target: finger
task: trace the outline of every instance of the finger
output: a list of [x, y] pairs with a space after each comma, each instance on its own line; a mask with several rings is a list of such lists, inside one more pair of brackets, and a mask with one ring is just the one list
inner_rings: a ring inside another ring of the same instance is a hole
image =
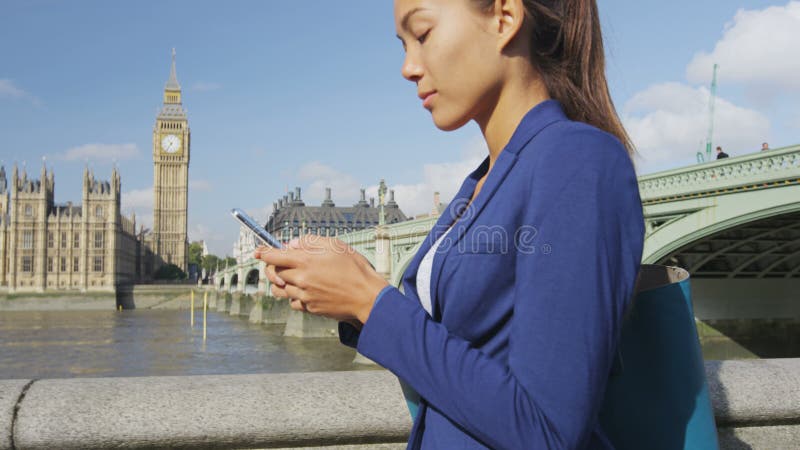
[[271, 284], [270, 289], [271, 295], [276, 298], [282, 299], [286, 299], [290, 297], [283, 288], [278, 286], [274, 284]]
[[285, 267], [296, 267], [301, 264], [302, 253], [295, 250], [285, 249], [277, 249], [269, 247], [266, 247], [259, 252], [259, 260], [263, 261], [268, 264]]
[[281, 267], [276, 267], [275, 270], [276, 275], [285, 283], [280, 287], [284, 287], [287, 285], [293, 285], [304, 289], [307, 288], [306, 269], [300, 269]]
[[296, 300], [300, 301], [304, 303], [308, 300], [307, 292], [300, 288], [291, 284], [287, 284], [284, 288], [282, 288], [290, 299]]
[[290, 307], [295, 310], [305, 312], [307, 312], [306, 305], [302, 302], [300, 300], [294, 299], [290, 299]]
[[262, 251], [263, 251], [267, 248], [263, 245], [258, 247], [254, 250], [253, 257], [255, 259], [260, 259], [260, 255]]
[[307, 234], [289, 241], [290, 248], [307, 250], [313, 253], [316, 252], [333, 249], [332, 240], [327, 237], [314, 234]]
[[273, 265], [267, 265], [265, 271], [268, 279], [273, 283], [283, 287], [286, 283], [276, 272], [276, 267]]

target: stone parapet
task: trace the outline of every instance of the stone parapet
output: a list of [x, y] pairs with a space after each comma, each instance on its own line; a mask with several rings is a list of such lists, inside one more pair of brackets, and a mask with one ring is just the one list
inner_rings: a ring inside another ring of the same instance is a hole
[[750, 360], [706, 361], [706, 371], [722, 449], [757, 449], [800, 448], [800, 359], [756, 359]]
[[[396, 378], [386, 370], [365, 371], [248, 375], [38, 380], [0, 380], [0, 449], [199, 448], [375, 448], [388, 449], [403, 448], [412, 424]], [[706, 371], [723, 449], [800, 448], [800, 359], [779, 360], [708, 361]]]

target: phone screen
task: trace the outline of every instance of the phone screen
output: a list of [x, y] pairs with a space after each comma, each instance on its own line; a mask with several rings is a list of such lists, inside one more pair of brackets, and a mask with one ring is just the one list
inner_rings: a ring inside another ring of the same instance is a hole
[[276, 238], [256, 222], [239, 208], [235, 208], [231, 210], [231, 214], [241, 223], [248, 227], [260, 240], [266, 244], [275, 248], [282, 248], [283, 246]]

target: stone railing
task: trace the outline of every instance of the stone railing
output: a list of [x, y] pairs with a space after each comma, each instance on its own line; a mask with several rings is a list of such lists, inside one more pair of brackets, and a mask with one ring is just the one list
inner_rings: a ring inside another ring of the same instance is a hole
[[771, 359], [765, 360], [715, 361], [706, 362], [706, 372], [722, 449], [781, 449], [800, 448], [800, 359]]
[[644, 204], [686, 198], [714, 195], [729, 192], [767, 187], [780, 183], [800, 181], [800, 146], [792, 146], [733, 158], [729, 158], [647, 175], [638, 178], [641, 199]]
[[[393, 248], [403, 248], [409, 246], [413, 246], [420, 242], [429, 232], [438, 219], [438, 217], [427, 217], [427, 218], [411, 220], [385, 225], [385, 231], [391, 240]], [[374, 252], [376, 232], [376, 228], [371, 228], [336, 236], [340, 239], [363, 253]]]
[[390, 236], [394, 239], [410, 236], [426, 236], [438, 220], [438, 216], [433, 217], [429, 217], [392, 224], [386, 228]]
[[[284, 374], [45, 380], [0, 380], [0, 449], [201, 448], [354, 448], [402, 449], [410, 431], [411, 421], [396, 378], [385, 370]], [[800, 359], [706, 362], [707, 372], [722, 449], [759, 449], [800, 448]]]
[[409, 415], [396, 378], [386, 370], [282, 374], [44, 380], [0, 380], [0, 449], [22, 449], [187, 448], [288, 448], [336, 445], [363, 445], [368, 448], [380, 443], [400, 443], [406, 440], [411, 426]]

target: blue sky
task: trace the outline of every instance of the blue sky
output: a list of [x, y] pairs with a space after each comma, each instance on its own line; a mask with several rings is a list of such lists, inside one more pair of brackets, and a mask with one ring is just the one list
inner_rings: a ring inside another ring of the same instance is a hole
[[[383, 177], [408, 215], [429, 211], [434, 190], [447, 202], [465, 175], [486, 155], [480, 134], [473, 124], [447, 134], [436, 129], [417, 98], [415, 87], [399, 75], [404, 53], [395, 35], [391, 1], [303, 2], [251, 1], [71, 2], [35, 1], [4, 1], [0, 6], [0, 157], [7, 169], [15, 162], [38, 174], [44, 156], [56, 174], [56, 202], [80, 201], [81, 173], [86, 160], [99, 178], [108, 179], [115, 158], [121, 170], [124, 211], [150, 225], [152, 196], [152, 129], [169, 69], [171, 47], [177, 49], [177, 69], [192, 132], [189, 207], [189, 239], [206, 239], [213, 253], [229, 254], [239, 229], [227, 213], [232, 206], [245, 208], [265, 219], [279, 196], [299, 185], [308, 204], [319, 204], [328, 185], [338, 205], [357, 203], [360, 186], [372, 197]], [[751, 152], [765, 139], [775, 148], [800, 143], [799, 83], [800, 2], [770, 1], [639, 2], [600, 0], [608, 57], [608, 75], [613, 98], [640, 151], [639, 171], [645, 173], [692, 163], [707, 128], [706, 114], [712, 62], [720, 62], [715, 141], [733, 156]]]

